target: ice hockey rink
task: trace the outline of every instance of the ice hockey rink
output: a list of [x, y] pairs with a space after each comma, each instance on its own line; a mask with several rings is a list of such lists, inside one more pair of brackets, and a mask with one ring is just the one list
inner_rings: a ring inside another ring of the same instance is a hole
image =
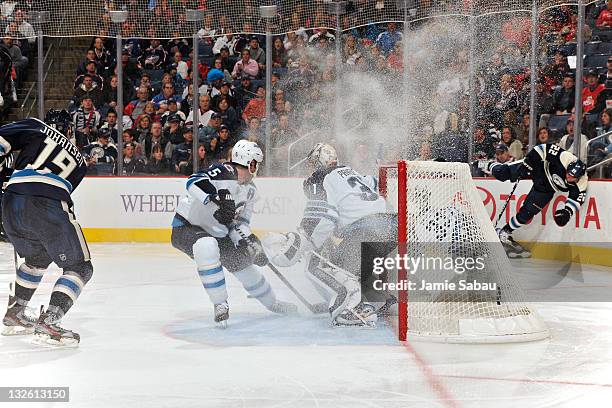
[[[78, 349], [51, 349], [32, 344], [29, 337], [0, 337], [0, 375], [4, 386], [70, 386], [70, 403], [45, 404], [21, 403], [1, 406], [142, 407], [352, 407], [608, 407], [612, 398], [612, 303], [537, 303], [537, 309], [551, 329], [551, 339], [532, 343], [496, 345], [462, 345], [415, 342], [399, 343], [390, 325], [382, 324], [376, 329], [332, 329], [324, 316], [314, 317], [302, 308], [301, 317], [288, 318], [272, 315], [245, 293], [237, 280], [227, 277], [231, 315], [227, 330], [218, 329], [212, 321], [212, 308], [190, 260], [166, 244], [91, 244], [95, 275], [63, 323], [81, 334], [82, 341]], [[589, 290], [612, 292], [611, 268], [573, 265], [566, 278], [550, 289], [538, 289], [537, 278], [532, 281], [544, 299], [555, 292]], [[0, 300], [4, 314], [9, 281], [13, 279], [13, 254], [11, 245], [1, 244]], [[557, 266], [553, 261], [512, 261], [519, 274], [536, 277]], [[30, 305], [46, 303], [59, 270], [52, 265]], [[298, 268], [287, 273], [313, 302], [319, 300]], [[298, 302], [270, 271], [266, 273], [280, 298]]]

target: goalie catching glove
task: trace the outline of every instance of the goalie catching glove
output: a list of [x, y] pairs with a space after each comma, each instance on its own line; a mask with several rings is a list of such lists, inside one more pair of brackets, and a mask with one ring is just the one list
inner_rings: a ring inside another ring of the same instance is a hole
[[313, 248], [312, 245], [308, 239], [296, 232], [289, 232], [284, 234], [273, 233], [269, 234], [264, 238], [263, 243], [264, 248], [272, 264], [281, 267], [289, 267], [299, 262], [303, 254]]
[[211, 197], [211, 201], [216, 204], [220, 208], [212, 215], [219, 223], [223, 225], [227, 225], [231, 224], [235, 217], [236, 208], [235, 203], [228, 189], [220, 189], [215, 196]]

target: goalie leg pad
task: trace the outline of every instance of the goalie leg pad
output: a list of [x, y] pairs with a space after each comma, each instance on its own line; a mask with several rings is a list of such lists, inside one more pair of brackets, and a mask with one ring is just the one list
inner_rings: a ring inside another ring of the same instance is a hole
[[220, 252], [217, 240], [213, 237], [202, 237], [196, 241], [193, 247], [193, 255], [196, 263], [199, 276], [203, 286], [213, 304], [219, 304], [226, 301], [228, 297], [223, 270], [220, 260]]
[[246, 268], [233, 273], [240, 281], [247, 292], [253, 297], [263, 304], [266, 308], [270, 308], [276, 301], [276, 296], [269, 283], [265, 277], [256, 266], [251, 265]]
[[309, 269], [310, 274], [323, 285], [331, 290], [333, 295], [331, 299], [329, 308], [332, 320], [332, 322], [344, 311], [348, 309], [352, 309], [360, 303], [361, 293], [359, 284], [357, 280], [354, 276], [350, 276], [347, 272], [331, 268], [322, 268], [317, 266]]

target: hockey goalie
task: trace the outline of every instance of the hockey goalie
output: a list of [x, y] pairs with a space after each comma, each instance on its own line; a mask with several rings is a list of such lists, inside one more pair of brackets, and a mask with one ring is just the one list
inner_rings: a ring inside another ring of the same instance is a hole
[[384, 256], [396, 247], [397, 215], [386, 213], [386, 202], [377, 192], [377, 182], [374, 177], [364, 176], [347, 166], [339, 165], [335, 149], [329, 145], [318, 142], [308, 155], [307, 161], [314, 173], [304, 181], [306, 205], [298, 231], [281, 234], [269, 234], [262, 242], [271, 262], [278, 267], [291, 267], [304, 258], [307, 276], [321, 295], [329, 302], [329, 309], [332, 326], [375, 326], [377, 318], [375, 306], [361, 301], [360, 279], [365, 277], [360, 277], [361, 242], [386, 242], [388, 247], [382, 250]]

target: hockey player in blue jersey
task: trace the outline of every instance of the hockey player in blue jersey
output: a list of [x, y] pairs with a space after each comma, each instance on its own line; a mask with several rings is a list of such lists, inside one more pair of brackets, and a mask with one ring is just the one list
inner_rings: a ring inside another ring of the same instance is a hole
[[526, 224], [550, 202], [556, 192], [564, 192], [568, 194], [565, 206], [554, 213], [554, 220], [558, 226], [565, 226], [580, 207], [585, 202], [588, 179], [586, 172], [586, 165], [571, 153], [554, 144], [542, 144], [536, 146], [529, 152], [521, 163], [513, 164], [505, 164], [494, 162], [488, 164], [490, 173], [497, 179], [501, 181], [509, 180], [514, 182], [521, 178], [531, 176], [533, 185], [518, 213], [499, 231], [500, 240], [504, 246], [509, 257], [514, 258], [520, 257], [525, 258], [530, 257], [530, 253], [512, 238], [512, 233], [519, 228]]
[[[5, 335], [26, 334], [34, 333], [38, 341], [53, 345], [77, 345], [80, 340], [79, 334], [59, 326], [62, 318], [74, 304], [93, 273], [89, 250], [80, 227], [73, 213], [71, 195], [86, 174], [86, 163], [77, 148], [70, 140], [71, 124], [70, 115], [65, 111], [50, 110], [46, 115], [45, 122], [32, 118], [19, 121], [0, 127], [0, 155], [4, 156], [13, 151], [20, 151], [5, 189], [2, 205], [2, 222], [9, 240], [25, 262], [18, 266], [15, 282], [12, 287], [8, 308], [3, 320]], [[63, 269], [63, 274], [55, 283], [47, 309], [35, 320], [27, 310], [27, 306], [51, 261]]]
[[206, 170], [194, 174], [189, 177], [186, 184], [188, 194], [179, 202], [172, 226], [172, 245], [186, 254], [195, 261], [200, 279], [214, 307], [214, 320], [225, 328], [229, 317], [228, 295], [226, 290], [224, 268], [238, 279], [250, 295], [256, 299], [272, 312], [284, 314], [292, 314], [297, 312], [297, 308], [294, 304], [278, 301], [272, 288], [258, 267], [267, 265], [268, 260], [257, 237], [250, 231], [250, 222], [256, 197], [256, 188], [252, 180], [263, 160], [263, 153], [256, 143], [242, 140], [233, 145], [231, 162], [214, 165]]

